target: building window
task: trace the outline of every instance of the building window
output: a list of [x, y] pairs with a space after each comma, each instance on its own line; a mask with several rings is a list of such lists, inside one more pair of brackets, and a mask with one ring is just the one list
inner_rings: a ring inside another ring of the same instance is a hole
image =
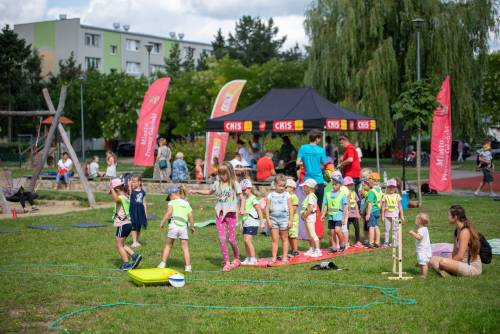
[[127, 39], [126, 42], [126, 49], [130, 51], [139, 51], [140, 46], [140, 42], [139, 40], [135, 40]]
[[100, 43], [100, 35], [96, 34], [85, 33], [85, 44], [86, 46], [99, 47]]
[[150, 44], [153, 46], [151, 52], [153, 54], [160, 54], [161, 50], [161, 45], [162, 44], [158, 43], [151, 42]]
[[99, 69], [100, 67], [101, 59], [99, 58], [89, 57], [85, 57], [85, 65], [87, 70], [94, 69]]
[[153, 75], [158, 72], [163, 72], [164, 70], [164, 66], [155, 64], [151, 64], [150, 66], [151, 74], [153, 74]]
[[129, 74], [140, 74], [140, 63], [136, 62], [126, 62], [126, 72]]
[[117, 46], [115, 45], [110, 45], [110, 54], [112, 55], [116, 55], [117, 53]]

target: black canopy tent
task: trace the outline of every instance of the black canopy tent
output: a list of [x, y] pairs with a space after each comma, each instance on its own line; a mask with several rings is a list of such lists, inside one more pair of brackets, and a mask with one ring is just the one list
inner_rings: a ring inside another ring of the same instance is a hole
[[376, 120], [372, 117], [351, 112], [329, 101], [320, 95], [312, 88], [299, 88], [295, 89], [272, 89], [263, 97], [253, 104], [237, 112], [220, 117], [206, 120], [206, 128], [208, 132], [246, 133], [250, 132], [257, 133], [271, 132], [276, 133], [295, 133], [318, 129], [325, 131], [375, 131], [377, 154], [377, 169], [379, 169], [378, 148], [378, 134], [376, 127]]

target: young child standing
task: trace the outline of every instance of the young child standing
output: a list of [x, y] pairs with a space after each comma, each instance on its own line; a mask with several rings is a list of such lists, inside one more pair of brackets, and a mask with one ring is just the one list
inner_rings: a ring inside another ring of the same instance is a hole
[[416, 217], [415, 223], [417, 228], [417, 232], [413, 231], [414, 230], [409, 231], [409, 234], [416, 239], [416, 244], [417, 260], [420, 267], [420, 273], [421, 277], [426, 278], [428, 270], [428, 264], [432, 257], [432, 252], [430, 238], [427, 226], [429, 222], [429, 216], [425, 213], [419, 213]]
[[382, 196], [381, 209], [381, 215], [384, 220], [384, 246], [389, 248], [390, 244], [390, 232], [392, 229], [393, 237], [393, 246], [396, 247], [398, 238], [398, 219], [404, 221], [404, 213], [402, 207], [400, 194], [397, 191], [397, 182], [394, 178], [387, 181], [387, 188], [386, 193]]
[[282, 174], [278, 174], [274, 181], [275, 189], [266, 197], [266, 218], [268, 226], [271, 231], [272, 239], [272, 261], [273, 263], [277, 261], [278, 246], [278, 238], [280, 238], [282, 242], [283, 253], [281, 261], [284, 263], [288, 263], [288, 229], [292, 227], [293, 223], [293, 216], [289, 213], [293, 213], [292, 203], [290, 194], [285, 191], [287, 178]]
[[316, 233], [315, 227], [317, 218], [317, 198], [315, 194], [315, 190], [317, 185], [316, 181], [313, 179], [308, 179], [300, 186], [303, 186], [306, 196], [302, 203], [302, 208], [301, 212], [303, 221], [305, 222], [306, 228], [309, 238], [309, 242], [310, 246], [309, 250], [304, 254], [311, 257], [318, 257], [322, 256], [319, 239]]
[[160, 224], [160, 229], [162, 229], [167, 221], [168, 223], [168, 238], [162, 254], [162, 260], [158, 266], [158, 268], [165, 268], [167, 265], [168, 257], [176, 239], [180, 239], [180, 245], [184, 256], [185, 264], [185, 272], [192, 272], [192, 269], [188, 245], [188, 223], [191, 233], [195, 234], [194, 220], [191, 206], [186, 200], [186, 190], [181, 186], [171, 186], [167, 191], [167, 199], [168, 201], [167, 210]]
[[[224, 162], [218, 166], [217, 172], [218, 180], [215, 181], [210, 190], [193, 190], [192, 193], [209, 195], [215, 192], [216, 198], [216, 203], [215, 207], [216, 217], [216, 228], [217, 228], [221, 251], [224, 261], [223, 271], [227, 272], [240, 266], [239, 251], [236, 240], [237, 213], [244, 214], [245, 200], [238, 182], [232, 165], [228, 162]], [[226, 229], [229, 236], [229, 241], [233, 249], [234, 261], [230, 262], [226, 240]]]
[[[343, 231], [343, 225], [347, 226], [348, 209], [347, 198], [344, 192], [341, 191], [341, 187], [343, 182], [343, 178], [337, 174], [332, 174], [332, 190], [324, 195], [322, 214], [323, 220], [328, 215], [328, 227], [330, 231], [331, 242], [331, 246], [328, 253], [335, 253], [338, 251], [343, 252], [346, 248], [347, 240], [345, 240], [345, 235]], [[336, 238], [337, 237], [339, 249], [337, 249]]]
[[259, 201], [252, 192], [253, 185], [249, 179], [244, 179], [239, 183], [245, 198], [245, 213], [243, 217], [243, 233], [246, 253], [246, 257], [242, 264], [257, 264], [257, 260], [253, 243], [253, 237], [257, 235], [259, 227], [262, 229], [264, 228], [264, 220]]
[[[123, 263], [118, 270], [127, 271], [138, 266], [142, 258], [140, 254], [136, 253], [129, 247], [125, 245], [125, 241], [132, 230], [132, 225], [129, 218], [130, 202], [126, 194], [124, 183], [120, 178], [111, 179], [110, 188], [110, 192], [115, 202], [115, 207], [113, 215], [114, 225], [116, 228], [117, 226], [115, 244]], [[129, 254], [131, 257], [133, 263], [129, 263]]]
[[132, 238], [133, 242], [131, 246], [132, 248], [136, 248], [142, 246], [139, 242], [140, 234], [142, 227], [147, 228], [147, 209], [146, 194], [142, 187], [142, 180], [140, 175], [134, 174], [131, 178], [129, 182], [128, 188], [130, 196], [130, 216], [132, 224]]
[[204, 166], [203, 160], [199, 159], [196, 159], [195, 162], [195, 179], [197, 183], [201, 183], [203, 181], [204, 177], [203, 164]]
[[378, 173], [372, 172], [369, 177], [369, 183], [370, 189], [367, 196], [366, 203], [366, 218], [367, 226], [369, 230], [369, 241], [368, 248], [378, 248], [380, 243], [380, 232], [379, 228], [380, 210], [380, 202], [382, 198], [382, 192], [379, 186], [380, 177]]
[[297, 256], [300, 254], [298, 250], [298, 234], [299, 218], [298, 207], [299, 201], [297, 195], [295, 194], [296, 186], [296, 182], [292, 178], [288, 178], [286, 182], [286, 191], [289, 193], [291, 197], [293, 213], [292, 212], [293, 218], [292, 227], [288, 231], [288, 238], [291, 250], [291, 256]]
[[359, 202], [359, 198], [354, 188], [354, 180], [348, 176], [344, 178], [343, 185], [348, 188], [349, 192], [347, 196], [348, 206], [348, 226], [354, 225], [355, 235], [355, 241], [353, 247], [359, 248], [362, 247], [360, 240], [359, 217], [360, 218], [358, 203]]

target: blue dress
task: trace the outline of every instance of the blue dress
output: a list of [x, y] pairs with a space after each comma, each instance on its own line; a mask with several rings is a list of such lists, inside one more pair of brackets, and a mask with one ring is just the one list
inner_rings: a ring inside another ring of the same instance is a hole
[[144, 199], [146, 195], [145, 191], [141, 189], [140, 191], [132, 190], [130, 198], [130, 216], [133, 230], [140, 231], [142, 227], [147, 228], [147, 219], [144, 206]]

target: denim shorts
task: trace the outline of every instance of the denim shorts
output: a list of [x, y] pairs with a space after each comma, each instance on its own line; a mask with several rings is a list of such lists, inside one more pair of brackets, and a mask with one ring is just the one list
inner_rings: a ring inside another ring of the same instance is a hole
[[373, 212], [370, 214], [370, 218], [367, 224], [368, 228], [373, 227], [378, 227], [380, 223], [380, 212], [376, 211], [378, 212]]
[[328, 223], [328, 229], [332, 230], [336, 228], [336, 227], [341, 228], [342, 226], [342, 221], [337, 221], [329, 220]]
[[129, 224], [125, 224], [121, 226], [117, 227], [115, 236], [119, 238], [124, 238], [128, 237], [132, 230], [132, 225], [130, 222]]
[[258, 231], [258, 227], [256, 226], [249, 226], [247, 227], [243, 227], [243, 235], [250, 235], [254, 236], [257, 235]]
[[288, 219], [284, 219], [282, 218], [278, 220], [271, 217], [272, 229], [287, 230], [288, 230]]

